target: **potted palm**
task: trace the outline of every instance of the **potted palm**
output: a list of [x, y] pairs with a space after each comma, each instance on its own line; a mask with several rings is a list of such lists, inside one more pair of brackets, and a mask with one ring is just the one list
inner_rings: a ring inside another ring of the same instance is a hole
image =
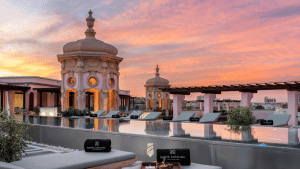
[[229, 130], [234, 132], [237, 133], [241, 133], [242, 135], [242, 141], [253, 141], [254, 139], [251, 133], [251, 125], [255, 123], [255, 118], [252, 113], [250, 108], [245, 107], [241, 107], [239, 106], [238, 108], [232, 109], [227, 113], [229, 113], [227, 116], [227, 121], [225, 122], [230, 128]]
[[31, 138], [24, 132], [30, 128], [28, 127], [32, 127], [32, 125], [26, 124], [20, 121], [16, 121], [16, 120], [12, 115], [8, 115], [8, 113], [4, 109], [0, 114], [0, 122], [1, 120], [0, 127], [1, 128], [0, 135], [0, 161], [8, 162], [9, 163], [11, 162], [20, 160], [22, 152], [26, 152], [24, 150], [28, 143], [25, 142], [23, 138], [25, 138], [29, 140], [31, 140]]

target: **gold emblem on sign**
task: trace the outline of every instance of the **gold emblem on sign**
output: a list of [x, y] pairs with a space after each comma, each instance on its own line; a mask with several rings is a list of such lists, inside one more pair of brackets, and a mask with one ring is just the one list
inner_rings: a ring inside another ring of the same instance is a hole
[[153, 143], [147, 143], [147, 155], [150, 157], [154, 155], [154, 152]]

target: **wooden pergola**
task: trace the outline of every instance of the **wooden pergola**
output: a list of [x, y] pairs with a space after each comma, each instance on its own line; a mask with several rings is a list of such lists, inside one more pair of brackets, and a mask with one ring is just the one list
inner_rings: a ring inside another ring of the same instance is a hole
[[300, 81], [292, 81], [288, 82], [280, 82], [260, 83], [241, 84], [227, 85], [219, 85], [203, 86], [183, 87], [159, 88], [163, 91], [170, 92], [170, 94], [190, 95], [190, 93], [195, 92], [207, 93], [216, 94], [221, 94], [222, 91], [237, 91], [242, 92], [257, 93], [257, 90], [280, 90], [284, 89], [292, 91], [300, 91]]

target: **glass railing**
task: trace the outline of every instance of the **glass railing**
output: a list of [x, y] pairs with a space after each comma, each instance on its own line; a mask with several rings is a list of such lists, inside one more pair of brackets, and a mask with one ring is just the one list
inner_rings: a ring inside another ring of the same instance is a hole
[[114, 119], [82, 118], [84, 117], [75, 118], [53, 117], [39, 117], [25, 117], [23, 120], [32, 124], [39, 124], [44, 125], [65, 127], [74, 128], [105, 131], [124, 133], [147, 135], [153, 135], [167, 137], [180, 137], [198, 139], [210, 139], [224, 141], [237, 141], [258, 144], [269, 144], [273, 146], [280, 145], [280, 146], [284, 145], [298, 147], [294, 145], [299, 144], [299, 131], [296, 129], [281, 127], [263, 127], [255, 126], [248, 132], [235, 133], [230, 131], [228, 125], [218, 124], [203, 124], [199, 123], [177, 122], [166, 122], [161, 120], [153, 121], [126, 120]]

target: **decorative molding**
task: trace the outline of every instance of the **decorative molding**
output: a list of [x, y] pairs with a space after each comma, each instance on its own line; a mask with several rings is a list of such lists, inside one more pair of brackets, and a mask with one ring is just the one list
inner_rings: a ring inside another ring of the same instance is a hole
[[91, 67], [96, 67], [100, 64], [100, 60], [98, 59], [86, 59], [86, 64]]
[[[77, 81], [77, 80], [74, 75], [74, 72], [73, 71], [69, 71], [69, 75], [67, 79], [66, 78], [67, 82], [67, 85], [71, 88], [73, 88], [75, 85]], [[69, 83], [70, 78], [73, 78], [74, 79], [74, 83], [73, 84]]]
[[68, 59], [70, 60], [66, 60], [66, 66], [70, 68], [75, 66], [76, 62], [74, 59]]
[[79, 60], [77, 63], [77, 67], [79, 68], [83, 68], [84, 67], [84, 63], [83, 60]]
[[[100, 80], [99, 80], [98, 76], [97, 76], [95, 71], [91, 71], [89, 75], [86, 80], [86, 84], [87, 83], [89, 87], [94, 88], [98, 85]], [[96, 83], [94, 84], [90, 84], [89, 79], [91, 78], [95, 78], [96, 79]]]

